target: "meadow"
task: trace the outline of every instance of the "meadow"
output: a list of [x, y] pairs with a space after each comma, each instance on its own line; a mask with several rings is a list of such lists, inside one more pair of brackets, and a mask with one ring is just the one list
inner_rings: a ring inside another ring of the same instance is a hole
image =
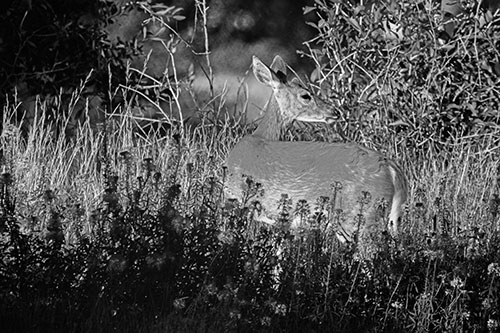
[[[224, 158], [237, 141], [256, 127], [226, 118], [205, 118], [193, 125], [174, 120], [167, 126], [146, 126], [137, 120], [130, 105], [108, 106], [104, 123], [94, 124], [87, 116], [75, 127], [73, 116], [85, 80], [66, 105], [39, 99], [36, 103], [37, 117], [19, 117], [20, 101], [9, 95], [3, 107], [0, 212], [0, 321], [3, 332], [273, 332], [499, 332], [500, 326], [500, 232], [499, 97], [498, 48], [500, 41], [498, 15], [473, 9], [457, 19], [457, 35], [448, 40], [440, 39], [435, 7], [425, 7], [423, 2], [406, 2], [394, 11], [366, 10], [344, 4], [317, 2], [305, 11], [315, 11], [320, 18], [314, 25], [318, 36], [306, 43], [302, 55], [316, 65], [310, 77], [313, 89], [337, 108], [337, 124], [312, 126], [298, 124], [287, 132], [283, 140], [354, 141], [383, 152], [398, 162], [409, 180], [409, 197], [396, 239], [386, 234], [374, 235], [371, 258], [359, 257], [357, 241], [341, 243], [327, 224], [341, 220], [341, 213], [321, 197], [312, 202], [295, 202], [285, 195], [279, 203], [283, 214], [274, 226], [259, 224], [250, 218], [259, 184], [246, 179], [246, 195], [238, 203], [224, 199]], [[291, 231], [290, 218], [299, 214], [309, 227]], [[219, 114], [225, 103], [210, 103], [212, 114]], [[377, 23], [383, 17], [392, 20], [392, 30]], [[341, 180], [332, 180], [332, 192], [341, 191]], [[376, 199], [360, 193], [360, 201]], [[325, 206], [329, 215], [318, 214]]]

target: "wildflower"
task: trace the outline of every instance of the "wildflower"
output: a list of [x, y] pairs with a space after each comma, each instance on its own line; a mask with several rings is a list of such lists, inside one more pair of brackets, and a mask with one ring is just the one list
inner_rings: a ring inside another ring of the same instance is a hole
[[331, 183], [330, 187], [333, 193], [334, 191], [335, 193], [342, 190], [343, 186], [341, 182], [336, 182], [332, 184]]
[[209, 296], [210, 295], [216, 295], [218, 291], [218, 290], [217, 286], [213, 283], [211, 283], [206, 286], [206, 290]]
[[490, 299], [488, 298], [487, 298], [482, 301], [482, 305], [483, 309], [487, 310], [491, 309], [492, 305], [491, 303], [492, 303]]
[[153, 179], [155, 183], [158, 183], [160, 180], [162, 175], [161, 172], [155, 172], [153, 175]]
[[271, 324], [271, 318], [267, 316], [263, 316], [265, 317], [261, 318], [261, 325], [264, 326], [270, 326]]
[[428, 300], [432, 298], [431, 295], [427, 292], [422, 293], [419, 297], [420, 299], [421, 300]]
[[462, 289], [464, 287], [464, 283], [459, 277], [455, 277], [450, 283], [450, 284], [453, 288]]
[[489, 319], [487, 322], [487, 326], [490, 331], [493, 330], [495, 330], [499, 328], [500, 326], [498, 321], [493, 319]]
[[362, 191], [361, 195], [358, 198], [358, 203], [359, 203], [364, 206], [369, 204], [371, 201], [372, 197], [370, 193], [366, 191]]
[[274, 308], [274, 309], [275, 314], [282, 315], [280, 316], [285, 316], [287, 312], [287, 308], [286, 305], [282, 304], [276, 304]]
[[143, 167], [147, 174], [151, 173], [154, 169], [153, 160], [151, 157], [147, 157], [143, 159]]
[[487, 269], [488, 273], [488, 275], [492, 275], [494, 277], [500, 277], [500, 265], [497, 263], [493, 263], [489, 264]]
[[234, 310], [229, 312], [229, 316], [231, 319], [235, 319], [237, 320], [241, 319], [241, 314], [238, 310]]
[[183, 298], [178, 298], [174, 300], [173, 305], [176, 310], [180, 310], [185, 308], [186, 307], [186, 303], [187, 297], [181, 297]]
[[403, 306], [401, 302], [397, 301], [396, 301], [392, 303], [391, 302], [391, 307], [392, 307], [399, 310], [400, 308], [401, 310]]

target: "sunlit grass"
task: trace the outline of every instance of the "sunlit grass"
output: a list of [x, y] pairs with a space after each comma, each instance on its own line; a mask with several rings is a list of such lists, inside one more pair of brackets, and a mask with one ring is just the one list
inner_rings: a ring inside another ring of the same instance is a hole
[[[28, 132], [23, 131], [21, 123], [14, 121], [12, 106], [6, 106], [4, 114], [4, 131], [1, 138], [3, 152], [3, 217], [11, 219], [3, 225], [5, 258], [17, 258], [20, 262], [3, 266], [6, 271], [16, 268], [21, 276], [4, 275], [4, 279], [22, 279], [45, 286], [48, 296], [38, 295], [36, 285], [15, 290], [19, 298], [11, 297], [8, 304], [16, 304], [31, 313], [31, 323], [56, 327], [40, 318], [41, 312], [29, 305], [47, 303], [57, 307], [50, 320], [57, 321], [60, 310], [80, 321], [73, 330], [94, 327], [101, 321], [105, 327], [160, 327], [186, 330], [205, 327], [216, 330], [257, 327], [303, 327], [299, 317], [311, 315], [309, 325], [342, 329], [364, 329], [375, 326], [387, 329], [427, 330], [433, 327], [465, 328], [470, 317], [485, 316], [491, 319], [477, 327], [496, 325], [493, 305], [479, 309], [472, 308], [465, 294], [474, 294], [480, 302], [499, 303], [494, 291], [498, 282], [495, 268], [498, 263], [498, 176], [497, 147], [494, 135], [462, 137], [456, 143], [428, 156], [413, 156], [411, 151], [388, 145], [384, 149], [401, 163], [409, 178], [410, 193], [398, 240], [383, 237], [374, 240], [376, 247], [369, 261], [357, 259], [356, 244], [342, 244], [330, 233], [323, 233], [321, 228], [298, 232], [288, 230], [285, 223], [274, 227], [253, 225], [243, 207], [222, 209], [223, 158], [246, 129], [236, 130], [228, 124], [182, 131], [172, 128], [166, 133], [152, 132], [149, 136], [139, 135], [132, 118], [122, 117], [118, 123], [94, 126], [84, 122], [74, 136], [66, 136], [64, 129], [42, 117], [36, 119]], [[137, 318], [129, 323], [117, 322], [112, 315], [127, 316], [134, 306], [129, 297], [115, 298], [138, 283], [146, 285], [136, 293], [138, 312], [151, 308], [147, 284], [153, 282], [163, 305], [152, 312], [158, 316], [147, 324]], [[100, 313], [84, 319], [79, 316], [80, 301], [55, 289], [84, 294], [90, 303], [97, 302]], [[49, 285], [25, 270], [36, 262], [49, 276], [61, 270], [67, 271]], [[115, 290], [109, 289], [104, 304], [88, 287], [109, 284], [119, 278], [128, 282]], [[24, 252], [11, 252], [17, 246], [15, 224], [29, 246]], [[36, 255], [37, 251], [45, 251], [45, 257], [64, 261], [50, 265]], [[73, 304], [64, 310], [52, 301], [56, 299]], [[15, 202], [13, 211], [9, 213], [6, 197]], [[9, 310], [5, 313], [10, 318], [16, 317]]]

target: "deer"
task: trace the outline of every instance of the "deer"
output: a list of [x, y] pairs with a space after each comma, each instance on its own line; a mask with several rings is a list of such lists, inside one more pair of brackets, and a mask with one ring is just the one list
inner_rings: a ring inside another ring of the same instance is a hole
[[[407, 180], [399, 166], [379, 152], [355, 143], [334, 143], [310, 141], [279, 141], [285, 131], [295, 121], [332, 124], [336, 119], [332, 106], [315, 95], [295, 77], [289, 81], [287, 74], [287, 63], [277, 54], [269, 67], [254, 55], [252, 61], [253, 73], [259, 82], [271, 88], [273, 95], [265, 112], [256, 129], [239, 140], [226, 158], [225, 194], [227, 198], [240, 199], [244, 196], [246, 178], [250, 177], [254, 182], [261, 184], [262, 191], [258, 191], [254, 198], [260, 205], [260, 212], [254, 215], [255, 220], [274, 225], [280, 213], [278, 206], [283, 194], [287, 194], [293, 201], [306, 200], [310, 202], [321, 197], [335, 197], [334, 207], [341, 210], [343, 216], [336, 231], [340, 240], [351, 240], [355, 233], [368, 233], [383, 229], [389, 231], [390, 235], [396, 237], [402, 213], [402, 209], [407, 197]], [[376, 204], [377, 200], [372, 200], [360, 209], [360, 197], [364, 193], [369, 193], [373, 199], [383, 199], [387, 204], [389, 214], [381, 218], [380, 207]], [[340, 192], [333, 195], [332, 185], [338, 182], [342, 185]], [[364, 223], [360, 226], [355, 221], [361, 210], [364, 216]], [[291, 228], [296, 228], [300, 226], [295, 217]], [[386, 221], [385, 225], [381, 227], [381, 221]]]

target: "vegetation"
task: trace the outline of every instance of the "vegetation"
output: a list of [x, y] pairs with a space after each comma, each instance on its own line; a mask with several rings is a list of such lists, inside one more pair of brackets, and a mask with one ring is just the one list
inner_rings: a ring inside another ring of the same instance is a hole
[[[36, 101], [37, 115], [27, 127], [18, 114], [20, 101], [6, 95], [1, 133], [2, 165], [0, 201], [0, 320], [4, 332], [85, 331], [155, 332], [168, 331], [336, 331], [495, 332], [500, 330], [500, 299], [499, 155], [498, 90], [499, 35], [498, 16], [472, 6], [457, 19], [457, 35], [452, 39], [440, 40], [439, 9], [424, 1], [403, 1], [399, 7], [382, 6], [364, 7], [319, 0], [305, 10], [320, 18], [312, 23], [318, 34], [303, 53], [318, 66], [311, 76], [313, 86], [319, 86], [325, 98], [338, 106], [339, 120], [334, 132], [327, 128], [293, 128], [288, 135], [292, 139], [305, 135], [323, 140], [353, 140], [382, 150], [399, 161], [410, 180], [410, 194], [398, 239], [379, 234], [370, 259], [359, 257], [356, 242], [342, 244], [327, 227], [329, 217], [314, 213], [329, 204], [320, 198], [315, 202], [297, 202], [284, 195], [280, 203], [283, 213], [276, 226], [259, 225], [248, 217], [256, 205], [250, 197], [260, 187], [249, 178], [245, 183], [249, 195], [241, 204], [226, 201], [223, 195], [224, 174], [223, 163], [226, 153], [250, 126], [213, 121], [188, 129], [173, 121], [166, 132], [152, 129], [143, 132], [133, 117], [109, 118], [98, 126], [86, 119], [68, 135], [75, 103], [59, 104], [55, 121], [48, 118], [52, 102]], [[288, 226], [293, 213], [308, 219], [309, 229], [291, 231]], [[123, 115], [131, 115], [130, 104], [115, 105]], [[73, 98], [78, 98], [87, 83], [84, 76]], [[340, 212], [330, 211], [332, 220]], [[334, 183], [332, 191], [341, 190]]]

